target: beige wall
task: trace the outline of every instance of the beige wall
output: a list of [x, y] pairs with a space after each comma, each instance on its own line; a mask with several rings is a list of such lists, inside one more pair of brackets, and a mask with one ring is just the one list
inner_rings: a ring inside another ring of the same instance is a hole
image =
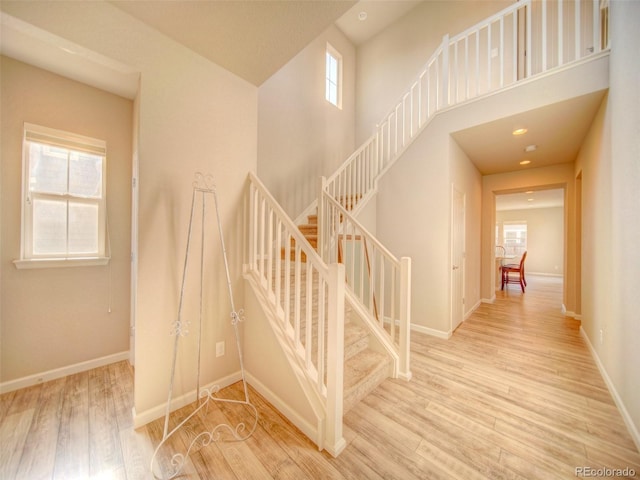
[[[3, 11], [105, 56], [130, 66], [142, 75], [136, 104], [139, 113], [137, 133], [139, 184], [136, 305], [135, 421], [140, 423], [162, 415], [167, 395], [174, 338], [169, 335], [172, 323], [176, 319], [189, 219], [193, 176], [196, 171], [211, 173], [215, 180], [237, 308], [241, 307], [243, 292], [241, 277], [242, 249], [242, 205], [247, 172], [257, 170], [257, 88], [141, 23], [107, 2], [76, 2], [71, 9], [65, 2], [3, 2]], [[211, 346], [220, 341], [226, 341], [226, 355], [215, 359], [215, 348], [206, 348], [202, 360], [201, 385], [238, 373], [239, 365], [230, 318], [230, 310], [217, 232], [213, 229], [209, 234], [205, 265], [203, 345]], [[190, 335], [180, 339], [175, 396], [195, 391], [197, 317], [191, 317]], [[191, 281], [187, 304], [192, 306], [195, 281]]]
[[[354, 139], [355, 85], [355, 49], [349, 40], [333, 25], [319, 36], [281, 69], [259, 87], [258, 128], [258, 175], [274, 197], [291, 217], [295, 218], [316, 199], [320, 176], [329, 176], [342, 164], [355, 149]], [[342, 109], [337, 108], [325, 100], [325, 56], [327, 41], [343, 56], [343, 84]]]
[[640, 202], [639, 197], [640, 185], [640, 111], [637, 101], [640, 96], [640, 61], [635, 47], [640, 44], [640, 2], [629, 2], [613, 1], [612, 6], [612, 44], [617, 46], [612, 52], [610, 100], [613, 112], [612, 125], [612, 157], [614, 161], [612, 172], [612, 205], [614, 213], [612, 224], [613, 253], [612, 262], [615, 268], [612, 289], [614, 308], [611, 317], [617, 324], [608, 334], [607, 354], [601, 357], [611, 379], [635, 426], [634, 437], [640, 450], [640, 349], [637, 344], [640, 337], [640, 324], [634, 299], [637, 295], [637, 286], [640, 282], [640, 222]]
[[[131, 197], [132, 101], [67, 79], [6, 57], [1, 57], [1, 78], [2, 126], [1, 137], [2, 179], [1, 330], [0, 382], [7, 382], [107, 356], [129, 351], [129, 330]], [[105, 140], [107, 144], [107, 191], [111, 260], [108, 266], [54, 268], [17, 270], [12, 262], [20, 257], [22, 178], [22, 142], [24, 121]]]
[[525, 262], [525, 269], [527, 273], [534, 273], [550, 275], [562, 275], [564, 271], [564, 210], [562, 206], [552, 208], [535, 208], [523, 210], [496, 211], [496, 222], [501, 223], [507, 221], [524, 221], [527, 225], [527, 256]]
[[[449, 282], [450, 274], [450, 200], [452, 183], [466, 195], [466, 211], [465, 314], [480, 301], [480, 175], [468, 158], [448, 136], [461, 125], [458, 118], [435, 118], [388, 174], [380, 181], [380, 190], [375, 203], [377, 211], [374, 224], [380, 240], [396, 256], [410, 256], [412, 260], [412, 325], [420, 331], [446, 336], [451, 331]], [[507, 6], [510, 2], [476, 2], [469, 9], [469, 2], [452, 2], [436, 1], [423, 3], [357, 49], [356, 92], [356, 143], [361, 143], [371, 135], [376, 124], [399, 98], [440, 43], [445, 33], [456, 34]]]
[[638, 195], [640, 188], [640, 151], [638, 141], [640, 134], [640, 111], [635, 100], [639, 97], [640, 63], [634, 48], [626, 48], [640, 43], [640, 2], [613, 1], [611, 5], [611, 49], [610, 91], [582, 147], [576, 162], [575, 175], [581, 175], [582, 197], [582, 327], [605, 374], [606, 379], [640, 449], [640, 349], [638, 343], [640, 328], [635, 300], [640, 279], [640, 224], [640, 203]]

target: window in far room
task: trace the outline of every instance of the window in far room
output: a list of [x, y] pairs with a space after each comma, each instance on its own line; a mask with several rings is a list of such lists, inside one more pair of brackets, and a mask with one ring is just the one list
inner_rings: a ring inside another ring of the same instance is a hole
[[503, 222], [503, 237], [504, 241], [503, 245], [505, 248], [507, 255], [512, 255], [521, 256], [527, 249], [527, 221], [519, 221], [517, 222]]
[[32, 124], [25, 124], [24, 133], [23, 156], [22, 239], [21, 258], [15, 263], [18, 268], [29, 268], [46, 266], [85, 265], [104, 264], [108, 260], [106, 222], [106, 145], [104, 141]]
[[331, 45], [327, 43], [326, 54], [326, 82], [325, 97], [327, 101], [339, 108], [341, 108], [342, 94], [342, 56]]

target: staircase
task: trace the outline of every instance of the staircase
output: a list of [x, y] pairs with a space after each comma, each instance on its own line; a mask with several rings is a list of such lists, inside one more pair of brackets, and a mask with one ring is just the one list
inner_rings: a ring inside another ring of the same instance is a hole
[[[377, 126], [374, 134], [346, 160], [337, 171], [322, 183], [319, 198], [302, 213], [305, 218], [298, 227], [283, 210], [256, 176], [250, 173], [247, 201], [248, 231], [244, 270], [264, 306], [265, 313], [302, 392], [318, 421], [313, 435], [318, 446], [337, 456], [345, 446], [342, 430], [342, 416], [387, 376], [410, 379], [409, 348], [411, 265], [409, 258], [397, 259], [357, 221], [357, 214], [377, 192], [378, 182], [439, 112], [597, 53], [607, 48], [607, 39], [601, 33], [599, 2], [592, 0], [554, 3], [553, 12], [568, 22], [549, 22], [547, 0], [523, 0], [453, 37], [446, 36], [402, 97]], [[526, 39], [517, 38], [521, 22], [526, 26]], [[520, 56], [526, 50], [524, 70], [519, 70]], [[584, 21], [581, 12], [590, 12]]]
[[[345, 304], [344, 323], [344, 382], [343, 409], [345, 413], [392, 374], [391, 361], [388, 355], [379, 352], [371, 347], [369, 330], [351, 318], [356, 316], [352, 308]], [[308, 214], [306, 223], [298, 225], [299, 230], [312, 248], [317, 250], [318, 245], [318, 220], [317, 213]], [[341, 197], [340, 202], [347, 211], [352, 210], [359, 198], [358, 196]], [[295, 261], [295, 239], [292, 238], [291, 245], [290, 259]], [[307, 256], [301, 251], [301, 262], [307, 262]], [[284, 261], [286, 255], [285, 248], [281, 248], [281, 257]], [[302, 342], [305, 336], [305, 331], [301, 328], [300, 337]], [[301, 273], [302, 277], [301, 282], [305, 282], [304, 273]], [[311, 342], [316, 347], [316, 341]], [[311, 310], [316, 313], [317, 308]], [[316, 352], [312, 350], [312, 357]]]
[[364, 328], [355, 324], [350, 318], [345, 317], [345, 354], [343, 411], [346, 413], [381, 383], [390, 376], [391, 362], [389, 357], [372, 349], [369, 345], [369, 332]]

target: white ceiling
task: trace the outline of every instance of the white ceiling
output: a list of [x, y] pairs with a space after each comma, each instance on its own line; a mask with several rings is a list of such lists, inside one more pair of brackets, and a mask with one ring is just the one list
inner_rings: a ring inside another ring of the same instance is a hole
[[[116, 7], [253, 84], [258, 86], [284, 65], [323, 31], [334, 23], [357, 45], [376, 34], [420, 2], [399, 0], [365, 0], [358, 2], [350, 0], [314, 1], [300, 0], [272, 1], [241, 0], [233, 1], [207, 0], [190, 1], [182, 0], [108, 0]], [[137, 90], [138, 75], [127, 67], [0, 11], [2, 21], [0, 49], [3, 54], [50, 71], [129, 98], [134, 98]], [[358, 14], [367, 11], [367, 21], [359, 21]]]
[[[340, 17], [336, 22], [337, 26], [351, 41], [354, 45], [358, 46], [371, 38], [391, 24], [406, 14], [412, 9], [422, 2], [422, 0], [395, 0], [391, 1], [371, 0], [361, 0]], [[364, 20], [360, 19], [363, 15], [367, 16]]]
[[57, 74], [115, 94], [127, 98], [133, 99], [137, 93], [139, 73], [130, 67], [89, 50], [83, 47], [0, 11], [0, 30], [1, 34], [0, 53], [7, 56]]
[[[551, 105], [453, 133], [452, 136], [483, 175], [498, 174], [516, 170], [541, 167], [557, 164], [574, 162], [588, 130], [602, 102], [604, 92], [596, 92]], [[522, 127], [529, 129], [526, 134], [518, 136], [511, 134], [515, 129]], [[530, 153], [525, 152], [525, 147], [535, 144], [536, 150]], [[518, 163], [523, 160], [530, 160], [530, 164], [522, 166]]]
[[321, 33], [357, 2], [348, 0], [332, 1], [227, 1], [205, 0], [198, 1], [128, 0], [111, 0], [112, 4], [169, 37], [253, 84], [258, 86], [277, 71]]

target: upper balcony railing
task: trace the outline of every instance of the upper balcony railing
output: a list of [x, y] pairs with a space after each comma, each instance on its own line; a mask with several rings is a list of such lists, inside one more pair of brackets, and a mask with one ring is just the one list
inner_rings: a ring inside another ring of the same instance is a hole
[[358, 198], [357, 203], [352, 206], [352, 214], [373, 195], [377, 188], [377, 181], [409, 145], [421, 130], [437, 112], [472, 99], [497, 91], [521, 81], [596, 54], [608, 47], [608, 2], [598, 0], [522, 0], [453, 37], [446, 36], [405, 92], [377, 125], [375, 133], [356, 150], [326, 182], [326, 192], [336, 198]]

